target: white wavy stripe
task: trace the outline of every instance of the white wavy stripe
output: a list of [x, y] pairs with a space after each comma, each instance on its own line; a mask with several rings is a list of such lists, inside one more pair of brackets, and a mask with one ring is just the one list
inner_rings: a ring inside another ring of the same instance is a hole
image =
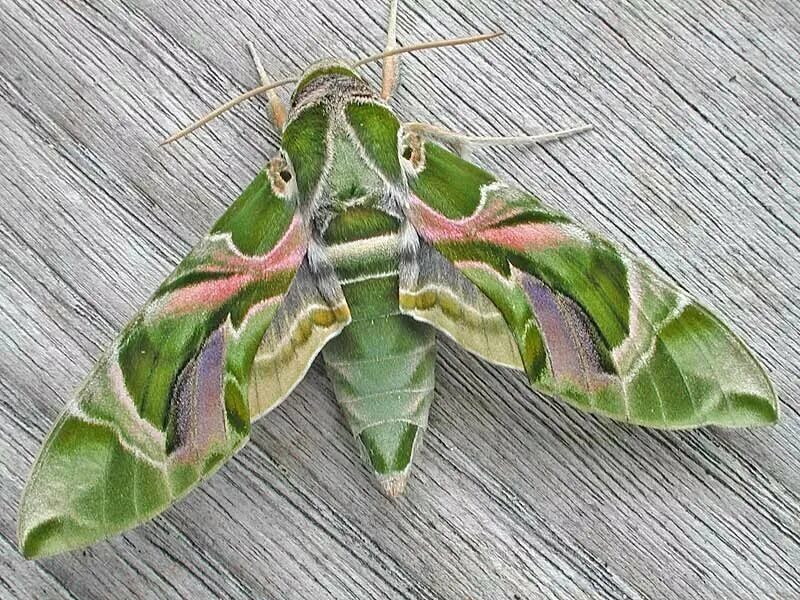
[[[440, 284], [429, 283], [416, 288], [412, 291], [408, 290], [400, 290], [406, 294], [416, 296], [429, 291], [434, 291], [445, 294], [456, 301], [461, 307], [461, 308], [486, 319], [485, 313], [473, 305], [463, 302], [459, 296], [453, 292], [451, 288]], [[490, 317], [505, 324], [505, 320], [499, 312]], [[426, 310], [424, 309], [412, 309], [415, 310]]]
[[[359, 428], [350, 430], [354, 435], [359, 436], [367, 429], [377, 426], [399, 422], [405, 422], [423, 429], [427, 428], [429, 417], [430, 402], [433, 397], [426, 392], [413, 396], [413, 403], [406, 405], [409, 409], [404, 416], [393, 418], [387, 418], [374, 421], [368, 421], [356, 412], [350, 412], [346, 420], [350, 421], [353, 415], [356, 417], [358, 423], [363, 425]], [[338, 403], [344, 408], [352, 405], [356, 402]], [[428, 407], [423, 410], [421, 416], [419, 413], [422, 406], [428, 402]]]
[[227, 331], [234, 339], [238, 340], [248, 325], [253, 315], [274, 304], [280, 303], [286, 295], [284, 294], [272, 296], [254, 304], [249, 308], [238, 328], [234, 326], [230, 314], [228, 314], [225, 324]]
[[142, 432], [155, 444], [164, 447], [166, 438], [164, 433], [147, 420], [140, 416], [139, 412], [125, 382], [125, 379], [119, 363], [119, 349], [117, 345], [114, 349], [113, 355], [115, 360], [109, 360], [107, 375], [115, 398], [118, 402], [120, 406], [125, 412], [127, 417], [141, 427]]
[[369, 423], [370, 424], [364, 426], [357, 430], [350, 430], [357, 439], [365, 430], [373, 427], [401, 422], [416, 426], [420, 429], [427, 429], [429, 418], [427, 414], [424, 417], [416, 419], [408, 418], [404, 417], [385, 419]]
[[[528, 195], [523, 191], [515, 188], [502, 181], [494, 181], [494, 182], [483, 184], [480, 189], [480, 199], [476, 209], [469, 215], [453, 221], [464, 221], [473, 218], [477, 215], [485, 208], [489, 201], [489, 195], [496, 192], [506, 192], [520, 196]], [[560, 230], [568, 237], [572, 240], [581, 242], [588, 245], [592, 244], [591, 236], [584, 228], [572, 223], [551, 223], [550, 226]], [[497, 198], [501, 201], [507, 201], [507, 198]]]
[[350, 278], [339, 280], [340, 285], [344, 286], [348, 284], [356, 283], [373, 279], [379, 279], [391, 277], [399, 275], [399, 270], [392, 270], [390, 271], [378, 272]]
[[[157, 461], [141, 451], [139, 447], [132, 444], [127, 441], [120, 426], [112, 421], [108, 421], [89, 416], [81, 409], [79, 405], [72, 405], [67, 407], [65, 413], [75, 417], [86, 423], [107, 428], [113, 432], [117, 437], [118, 441], [123, 448], [140, 460], [147, 463], [162, 472], [165, 478], [167, 477], [167, 468], [166, 461]], [[140, 422], [145, 420], [139, 417]]]
[[344, 326], [343, 324], [342, 328], [338, 328], [331, 330], [329, 334], [323, 339], [319, 345], [309, 356], [307, 363], [296, 380], [292, 385], [288, 386], [285, 394], [277, 399], [264, 409], [255, 414], [250, 413], [251, 423], [264, 416], [270, 412], [284, 401], [291, 393], [300, 381], [304, 379], [314, 360], [328, 342], [338, 334]]
[[622, 379], [624, 385], [629, 384], [636, 376], [646, 363], [652, 359], [655, 353], [659, 335], [664, 328], [679, 318], [683, 312], [691, 303], [689, 299], [681, 295], [677, 296], [677, 304], [663, 320], [652, 328], [652, 340], [647, 350], [640, 354], [638, 358], [629, 369]]
[[618, 346], [612, 350], [612, 357], [619, 373], [620, 368], [620, 364], [629, 350], [639, 341], [638, 338], [642, 330], [642, 312], [639, 308], [642, 302], [643, 294], [643, 287], [641, 279], [641, 275], [637, 266], [624, 252], [620, 256], [628, 275], [629, 305], [629, 319], [628, 335], [624, 341]]
[[397, 390], [387, 390], [365, 394], [346, 394], [345, 398], [340, 397], [339, 404], [344, 405], [353, 405], [363, 401], [393, 394], [398, 394], [407, 392], [413, 395], [412, 397], [416, 398], [416, 402], [410, 406], [418, 406], [428, 393], [434, 390], [434, 385], [418, 388], [404, 388]]
[[331, 262], [361, 257], [366, 253], [376, 251], [386, 252], [390, 254], [395, 254], [398, 248], [400, 238], [398, 234], [389, 234], [385, 235], [365, 238], [339, 244], [331, 245], [327, 246], [327, 254]]
[[[311, 223], [311, 216], [317, 213], [321, 207], [320, 202], [320, 197], [329, 177], [333, 162], [334, 131], [335, 125], [334, 120], [328, 119], [328, 127], [325, 134], [325, 157], [319, 177], [313, 190], [311, 190], [310, 196], [306, 201], [306, 208], [304, 216], [304, 220], [306, 224]], [[327, 114], [335, 116], [335, 111], [329, 110]], [[286, 152], [286, 160], [290, 163], [290, 158]], [[326, 104], [321, 101], [316, 104]], [[294, 168], [292, 165], [292, 170], [294, 173]]]
[[[344, 303], [333, 308], [326, 304], [318, 303], [310, 304], [291, 321], [286, 324], [288, 335], [284, 336], [284, 342], [278, 345], [271, 352], [262, 351], [263, 345], [259, 347], [255, 357], [254, 362], [266, 362], [273, 359], [285, 348], [292, 345], [292, 334], [296, 329], [299, 322], [307, 319], [313, 314], [314, 310], [324, 309], [330, 311], [335, 311], [342, 308], [347, 308]], [[350, 321], [350, 318], [345, 322], [335, 322], [331, 325], [327, 327], [312, 325], [317, 329], [332, 329], [338, 331], [345, 327]]]
[[[364, 162], [379, 178], [383, 183], [385, 187], [398, 191], [396, 187], [384, 174], [382, 170], [369, 154], [359, 139], [357, 134], [342, 110], [343, 120], [342, 128], [347, 136], [355, 147], [358, 155]], [[364, 101], [355, 103], [362, 104], [380, 104], [364, 99]], [[400, 155], [400, 151], [398, 146], [398, 158]], [[402, 129], [398, 128], [398, 135]], [[383, 107], [388, 109], [388, 106], [382, 105]]]
[[282, 236], [270, 250], [269, 252], [259, 255], [249, 255], [244, 253], [237, 247], [233, 241], [231, 232], [212, 233], [205, 236], [195, 248], [190, 253], [190, 255], [199, 254], [210, 250], [223, 249], [237, 258], [247, 261], [262, 261], [276, 247], [283, 241], [286, 235], [294, 225], [294, 218]]
[[494, 181], [490, 183], [484, 184], [480, 187], [480, 197], [479, 202], [474, 211], [469, 215], [461, 219], [462, 220], [472, 218], [483, 210], [487, 203], [487, 198], [489, 194], [495, 192], [513, 190], [513, 188], [506, 183], [501, 181]]
[[[509, 340], [513, 346], [509, 349], [518, 354], [519, 350], [511, 338], [506, 320], [491, 300], [483, 294], [480, 289], [475, 286], [476, 293], [482, 296], [495, 312], [491, 313], [484, 312], [477, 306], [463, 301], [461, 296], [454, 292], [452, 288], [441, 284], [433, 283], [428, 283], [420, 287], [416, 287], [413, 291], [406, 289], [401, 290], [401, 292], [414, 296], [430, 291], [434, 291], [438, 294], [444, 294], [457, 303], [461, 309], [477, 316], [484, 322], [498, 321], [502, 327], [509, 331]], [[442, 328], [441, 324], [425, 318], [423, 314], [427, 309], [409, 309], [405, 310], [401, 309], [403, 313], [412, 315], [416, 319], [432, 325], [459, 344], [461, 343], [450, 330]], [[468, 348], [468, 350], [489, 361], [504, 366], [517, 369], [523, 368], [522, 362], [511, 364], [486, 355], [474, 349]], [[487, 333], [484, 326], [484, 337], [486, 337], [486, 350], [490, 349]], [[442, 314], [451, 321], [457, 322], [448, 316], [440, 309]], [[492, 269], [493, 273], [498, 275], [498, 279], [502, 279], [497, 272]], [[465, 278], [472, 286], [476, 285]], [[459, 263], [454, 263], [457, 267]]]
[[511, 271], [512, 277], [506, 277], [489, 265], [483, 262], [476, 260], [460, 260], [458, 261], [453, 261], [453, 265], [461, 270], [468, 269], [477, 269], [485, 271], [495, 276], [498, 282], [502, 283], [506, 287], [510, 289], [514, 289], [518, 287], [518, 283], [514, 278], [515, 274], [522, 272], [511, 265]]

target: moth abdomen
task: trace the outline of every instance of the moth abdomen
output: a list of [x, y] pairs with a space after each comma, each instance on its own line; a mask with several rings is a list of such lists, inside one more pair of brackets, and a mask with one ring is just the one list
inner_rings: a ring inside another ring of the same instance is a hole
[[[433, 397], [435, 374], [435, 330], [428, 325], [396, 313], [396, 299], [393, 307], [387, 302], [370, 300], [372, 307], [388, 309], [385, 315], [353, 322], [323, 350], [327, 372], [333, 384], [335, 395], [351, 430], [358, 441], [364, 458], [370, 465], [384, 491], [391, 496], [402, 494], [415, 452], [427, 427], [428, 413]], [[396, 275], [394, 283], [385, 278], [382, 282], [388, 288], [396, 288]]]
[[352, 318], [351, 322], [338, 337], [330, 341], [323, 350], [327, 371], [348, 424], [384, 492], [391, 496], [401, 495], [415, 453], [421, 442], [433, 396], [435, 359], [435, 329], [401, 313], [399, 307], [399, 221], [375, 209], [356, 207], [338, 216], [330, 223], [327, 252], [339, 278]]

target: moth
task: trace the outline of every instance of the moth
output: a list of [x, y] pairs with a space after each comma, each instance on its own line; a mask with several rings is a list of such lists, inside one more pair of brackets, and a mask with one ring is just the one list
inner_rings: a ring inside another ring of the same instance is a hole
[[[395, 37], [397, 2], [391, 2], [386, 51], [357, 63], [331, 59], [311, 65], [299, 78], [270, 83], [253, 50], [262, 84], [170, 139], [179, 137], [244, 99], [266, 92], [282, 140], [279, 151], [125, 328], [57, 420], [35, 462], [19, 508], [18, 540], [22, 554], [32, 559], [82, 547], [152, 519], [218, 469], [247, 442], [252, 424], [289, 396], [319, 352], [353, 436], [381, 489], [391, 498], [402, 494], [425, 431], [434, 391], [436, 336], [442, 333], [485, 360], [523, 371], [535, 390], [561, 398], [578, 408], [632, 424], [668, 429], [713, 425], [739, 427], [775, 423], [779, 405], [767, 375], [747, 348], [719, 319], [629, 254], [518, 187], [503, 182], [462, 155], [464, 150], [492, 143], [535, 143], [582, 131], [583, 127], [540, 137], [472, 138], [424, 123], [402, 123], [387, 103], [398, 81], [399, 57], [402, 52], [489, 39], [492, 34], [399, 48]], [[381, 92], [374, 91], [356, 70], [360, 65], [383, 58]], [[288, 110], [273, 89], [295, 83]]]

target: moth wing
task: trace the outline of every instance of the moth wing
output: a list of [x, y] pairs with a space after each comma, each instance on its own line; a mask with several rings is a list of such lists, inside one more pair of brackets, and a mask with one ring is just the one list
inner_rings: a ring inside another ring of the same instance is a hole
[[[498, 182], [492, 175], [431, 142], [424, 142], [406, 166], [416, 174], [411, 177], [408, 217], [422, 240], [414, 274], [401, 282], [401, 307], [406, 313], [436, 325], [471, 350], [494, 361], [524, 369], [532, 385], [543, 392], [562, 397], [579, 408], [635, 424], [661, 428], [685, 428], [705, 425], [746, 426], [776, 422], [778, 414], [777, 399], [767, 375], [742, 342], [714, 315], [611, 243], [571, 222], [566, 216], [547, 208], [531, 195]], [[518, 351], [516, 363], [508, 358], [509, 337]], [[507, 326], [505, 335], [496, 332], [499, 315]], [[494, 305], [488, 309], [476, 295], [481, 294]], [[464, 276], [475, 289], [465, 285]]]
[[515, 339], [505, 317], [492, 300], [435, 248], [423, 240], [415, 257], [416, 265], [414, 282], [401, 277], [400, 307], [403, 312], [432, 325], [449, 336], [463, 347], [485, 360], [504, 366], [524, 370], [522, 359]]
[[[267, 173], [262, 172], [220, 219], [210, 234], [195, 247], [119, 336], [57, 420], [42, 447], [24, 491], [19, 511], [18, 538], [22, 554], [31, 559], [85, 546], [152, 518], [209, 476], [248, 440], [251, 421], [270, 409], [289, 393], [325, 340], [339, 331], [350, 317], [345, 304], [333, 306], [323, 300], [309, 272], [303, 227], [291, 204], [273, 192]], [[248, 402], [250, 388], [258, 402]]]

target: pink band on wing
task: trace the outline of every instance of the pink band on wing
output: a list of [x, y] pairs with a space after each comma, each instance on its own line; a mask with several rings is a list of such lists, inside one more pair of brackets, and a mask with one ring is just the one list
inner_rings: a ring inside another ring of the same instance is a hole
[[267, 254], [262, 256], [247, 256], [232, 253], [218, 254], [214, 257], [220, 263], [208, 266], [217, 270], [221, 269], [228, 269], [233, 272], [240, 272], [244, 271], [251, 272], [255, 271], [266, 273], [297, 269], [305, 256], [307, 245], [303, 229], [302, 218], [296, 214], [283, 236]]
[[193, 311], [212, 309], [219, 306], [236, 294], [246, 285], [256, 279], [252, 274], [235, 274], [233, 276], [201, 282], [174, 291], [170, 296], [164, 311], [172, 314]]
[[164, 310], [168, 314], [176, 315], [198, 310], [210, 310], [218, 307], [236, 295], [246, 286], [257, 281], [267, 281], [276, 273], [296, 271], [305, 256], [306, 250], [305, 236], [303, 234], [301, 217], [295, 216], [284, 235], [272, 250], [264, 256], [250, 257], [232, 252], [216, 251], [210, 263], [196, 267], [197, 271], [211, 271], [228, 275], [193, 284], [176, 290], [169, 295]]
[[423, 238], [432, 243], [447, 241], [457, 242], [484, 241], [521, 252], [553, 247], [568, 240], [569, 236], [557, 225], [549, 223], [522, 223], [515, 225], [497, 225], [522, 213], [521, 209], [510, 206], [501, 201], [490, 199], [478, 212], [465, 218], [451, 219], [434, 210], [415, 195], [411, 195], [410, 210], [410, 217], [416, 228]]

